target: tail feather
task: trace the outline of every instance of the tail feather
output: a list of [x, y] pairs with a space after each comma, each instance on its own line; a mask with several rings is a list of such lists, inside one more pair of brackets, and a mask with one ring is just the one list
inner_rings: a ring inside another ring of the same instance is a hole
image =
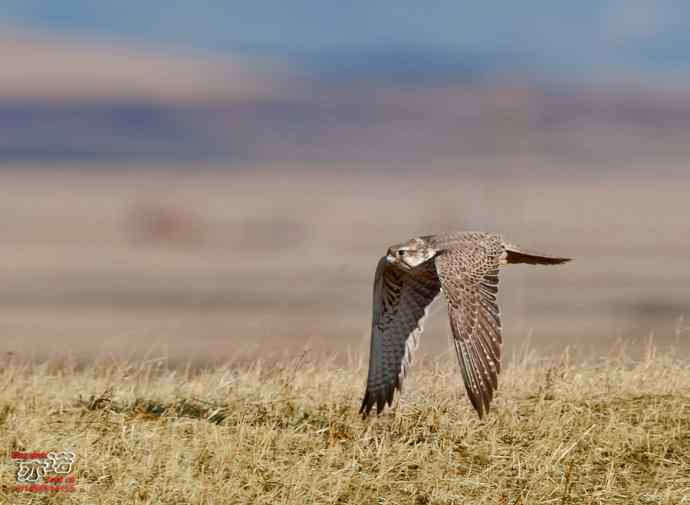
[[557, 257], [529, 251], [517, 247], [512, 245], [506, 245], [506, 256], [505, 261], [508, 263], [515, 263], [530, 264], [534, 265], [538, 264], [543, 265], [553, 265], [565, 263], [572, 260], [571, 258]]

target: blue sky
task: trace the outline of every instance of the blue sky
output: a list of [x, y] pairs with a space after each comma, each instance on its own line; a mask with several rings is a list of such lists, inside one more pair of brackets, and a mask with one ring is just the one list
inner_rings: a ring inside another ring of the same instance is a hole
[[582, 0], [578, 2], [557, 2], [542, 0], [519, 2], [500, 2], [496, 0], [465, 2], [442, 0], [427, 3], [408, 0], [382, 1], [255, 0], [251, 2], [158, 0], [143, 2], [131, 0], [104, 1], [82, 0], [4, 0], [0, 5], [0, 25], [132, 43], [143, 42], [180, 48], [304, 59], [337, 64], [338, 58], [351, 58], [355, 55], [398, 53], [412, 50], [411, 57], [420, 61], [429, 55], [518, 62], [548, 71], [588, 75], [625, 73], [660, 74], [690, 72], [690, 3], [679, 0]]

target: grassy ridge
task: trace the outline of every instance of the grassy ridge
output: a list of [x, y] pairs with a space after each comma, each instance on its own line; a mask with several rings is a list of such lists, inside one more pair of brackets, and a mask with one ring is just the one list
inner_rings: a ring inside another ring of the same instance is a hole
[[77, 455], [78, 494], [45, 495], [45, 502], [103, 503], [255, 503], [259, 504], [356, 503], [416, 504], [641, 503], [677, 504], [690, 502], [690, 365], [671, 356], [651, 354], [635, 363], [623, 357], [591, 364], [571, 364], [566, 355], [553, 362], [527, 355], [504, 372], [493, 411], [485, 421], [479, 421], [466, 400], [455, 364], [450, 360], [421, 363], [415, 368], [397, 410], [365, 421], [356, 415], [365, 371], [361, 363], [344, 366], [302, 358], [270, 366], [257, 362], [202, 371], [169, 370], [159, 361], [100, 364], [86, 366], [7, 363], [0, 368], [0, 485], [5, 503], [39, 502], [40, 496], [13, 492], [15, 466], [8, 457], [13, 450], [73, 450]]

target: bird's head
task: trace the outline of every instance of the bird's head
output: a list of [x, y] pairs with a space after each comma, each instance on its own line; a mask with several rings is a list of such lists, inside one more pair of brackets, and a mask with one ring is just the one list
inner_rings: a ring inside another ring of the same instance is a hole
[[407, 270], [416, 267], [433, 257], [437, 252], [434, 248], [430, 247], [426, 241], [420, 238], [414, 238], [406, 242], [390, 247], [387, 254], [387, 259], [390, 263], [394, 263]]

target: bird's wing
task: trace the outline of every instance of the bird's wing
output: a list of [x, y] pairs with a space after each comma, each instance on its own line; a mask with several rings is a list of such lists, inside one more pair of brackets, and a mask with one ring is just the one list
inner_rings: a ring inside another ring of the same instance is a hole
[[499, 264], [505, 249], [500, 237], [488, 235], [474, 242], [468, 242], [457, 248], [444, 251], [435, 257], [435, 262], [442, 289], [448, 301], [449, 318], [453, 336], [453, 341], [466, 389], [473, 406], [481, 418], [487, 412], [497, 386], [497, 377], [500, 371], [500, 365], [502, 341], [500, 313], [496, 298], [499, 280]]
[[390, 263], [383, 256], [378, 264], [375, 276], [373, 292], [373, 311], [368, 379], [365, 393], [360, 411], [364, 416], [368, 415], [375, 404], [379, 414], [387, 404], [391, 406], [395, 390], [401, 390], [403, 380], [412, 361], [412, 354], [418, 346], [418, 338], [423, 329], [422, 325], [429, 306], [440, 291], [440, 285], [433, 259], [425, 262], [411, 270], [404, 270]]

